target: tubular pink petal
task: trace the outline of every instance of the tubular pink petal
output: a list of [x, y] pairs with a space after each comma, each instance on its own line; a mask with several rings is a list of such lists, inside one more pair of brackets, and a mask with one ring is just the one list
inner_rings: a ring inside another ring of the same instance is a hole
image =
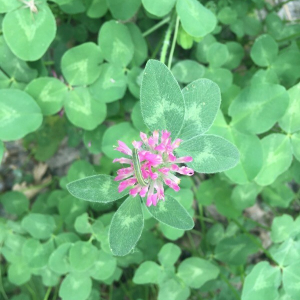
[[158, 170], [158, 171], [165, 175], [167, 175], [170, 170], [170, 168], [164, 167], [159, 169]]
[[148, 186], [146, 186], [142, 188], [140, 192], [140, 196], [142, 197], [145, 197], [148, 191]]
[[176, 157], [173, 153], [169, 153], [168, 156], [169, 161], [171, 162], [175, 162], [177, 158]]
[[114, 148], [116, 149], [115, 150], [119, 151], [120, 152], [126, 154], [130, 156], [132, 156], [132, 150], [123, 142], [119, 140], [118, 141], [119, 146]]
[[139, 185], [137, 185], [129, 191], [129, 194], [133, 196], [134, 197], [141, 191], [142, 187]]
[[186, 157], [181, 157], [176, 159], [175, 163], [184, 163], [193, 161], [193, 158], [190, 156], [184, 156]]
[[119, 184], [118, 190], [119, 194], [121, 192], [129, 186], [130, 186], [134, 185], [137, 181], [136, 178], [132, 178], [128, 179], [124, 181]]
[[132, 145], [135, 146], [133, 147], [139, 150], [139, 148], [140, 150], [143, 144], [143, 142], [141, 141], [134, 141], [133, 143], [132, 141]]
[[113, 163], [118, 162], [122, 164], [132, 164], [132, 160], [127, 158], [116, 158], [118, 159], [114, 159], [113, 162]]
[[160, 144], [154, 148], [156, 149], [154, 150], [162, 152], [165, 151], [165, 145], [161, 143], [162, 144]]
[[158, 144], [159, 134], [159, 133], [156, 129], [153, 133], [153, 139], [155, 143], [156, 146]]
[[148, 139], [147, 134], [146, 134], [142, 132], [140, 132], [140, 137], [145, 144], [149, 143], [148, 142]]

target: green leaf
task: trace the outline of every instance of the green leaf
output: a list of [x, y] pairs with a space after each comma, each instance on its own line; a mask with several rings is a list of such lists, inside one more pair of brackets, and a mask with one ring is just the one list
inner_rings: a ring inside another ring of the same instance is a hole
[[148, 210], [153, 217], [159, 221], [165, 224], [178, 229], [189, 230], [194, 227], [194, 221], [182, 205], [175, 199], [171, 196], [166, 194], [164, 201], [158, 201], [157, 206], [153, 206], [147, 207]]
[[[280, 207], [285, 208], [289, 207], [291, 201], [295, 199], [295, 195], [291, 189], [286, 182], [284, 182], [280, 181], [280, 177], [284, 176], [284, 175], [290, 173], [289, 172], [284, 173], [275, 180], [271, 185], [264, 187], [261, 194], [264, 201], [270, 205], [274, 207]], [[285, 180], [291, 182], [292, 178]]]
[[289, 88], [288, 92], [290, 100], [288, 107], [284, 114], [279, 123], [279, 126], [284, 130], [289, 133], [293, 133], [300, 130], [300, 104], [299, 100], [300, 96], [300, 83], [297, 84], [290, 89]]
[[60, 286], [59, 291], [59, 295], [62, 299], [63, 300], [83, 300], [87, 299], [92, 289], [92, 282], [91, 278], [84, 276], [83, 276], [79, 273], [69, 273], [63, 280]]
[[244, 184], [254, 179], [261, 169], [263, 164], [263, 153], [261, 141], [259, 139], [256, 135], [248, 135], [242, 134], [232, 129], [232, 134], [233, 140], [231, 140], [238, 148], [239, 152], [243, 154], [238, 164], [233, 168], [225, 172], [226, 176], [227, 176], [233, 181], [240, 184]]
[[279, 80], [277, 75], [273, 69], [265, 69], [267, 70], [260, 69], [255, 73], [251, 79], [251, 85], [270, 84], [279, 84]]
[[195, 137], [204, 133], [210, 128], [215, 119], [217, 112], [219, 109], [221, 101], [220, 89], [215, 83], [207, 79], [199, 79], [191, 83], [185, 87], [182, 91], [184, 97], [186, 110], [185, 112], [184, 123], [181, 131], [179, 136], [184, 142]]
[[127, 20], [133, 17], [139, 8], [140, 4], [141, 4], [141, 0], [129, 0], [125, 1], [121, 0], [107, 0], [107, 3], [108, 7], [112, 14], [115, 19], [123, 20]]
[[76, 218], [74, 226], [75, 230], [79, 233], [83, 234], [87, 234], [92, 232], [92, 228], [90, 223], [89, 222], [88, 218], [89, 218], [87, 213], [84, 213]]
[[183, 262], [181, 262], [178, 268], [178, 272], [177, 274], [189, 287], [198, 289], [206, 283], [206, 282], [217, 278], [219, 273], [219, 268], [213, 264], [206, 260], [195, 257], [185, 259]]
[[176, 245], [171, 243], [167, 243], [161, 248], [158, 254], [158, 259], [162, 266], [167, 267], [172, 266], [175, 264], [179, 257], [181, 253], [181, 249]]
[[49, 241], [48, 243], [41, 244], [38, 240], [34, 239], [27, 239], [22, 248], [22, 256], [30, 269], [34, 271], [40, 270], [47, 265], [49, 257], [51, 253], [54, 249], [53, 241]]
[[49, 215], [40, 214], [36, 213], [31, 213], [24, 217], [21, 223], [22, 227], [33, 237], [37, 239], [45, 239], [50, 238], [52, 233], [56, 227], [56, 225], [53, 217]]
[[203, 66], [195, 61], [191, 60], [182, 60], [175, 64], [172, 68], [172, 72], [174, 76], [179, 82], [187, 84], [200, 78], [203, 77], [205, 70], [204, 66]]
[[160, 300], [172, 299], [173, 300], [187, 300], [190, 294], [190, 289], [186, 286], [184, 286], [176, 280], [174, 279], [169, 279], [161, 284], [160, 287], [158, 297], [157, 299]]
[[281, 283], [281, 278], [280, 269], [277, 267], [272, 267], [269, 263], [264, 261], [265, 262], [260, 262], [254, 266], [250, 273], [245, 280], [241, 300], [252, 300], [254, 299], [259, 300], [275, 300], [278, 296], [278, 288]]
[[[58, 285], [60, 280], [60, 277], [56, 273], [52, 271], [47, 267], [46, 267], [38, 271], [38, 276], [39, 274], [42, 278], [42, 284], [48, 287], [53, 287]], [[19, 299], [22, 300], [24, 299]]]
[[64, 105], [67, 117], [74, 125], [82, 128], [86, 130], [92, 130], [94, 129], [105, 120], [106, 114], [106, 107], [105, 103], [97, 101], [90, 93], [88, 89], [84, 87], [78, 87], [68, 92]]
[[136, 270], [133, 278], [133, 282], [136, 284], [146, 284], [150, 283], [157, 284], [162, 271], [162, 269], [159, 265], [152, 261], [144, 261]]
[[1, 71], [5, 72], [6, 75], [11, 78], [3, 77], [8, 80], [8, 84], [7, 87], [14, 83], [9, 81], [10, 79], [14, 79], [19, 82], [29, 82], [34, 79], [37, 75], [38, 74], [37, 70], [30, 68], [26, 62], [16, 57], [12, 52], [5, 41], [3, 36], [4, 35], [0, 36], [0, 59]]
[[281, 174], [288, 169], [291, 164], [292, 160], [292, 151], [290, 143], [288, 136], [281, 134], [270, 134], [262, 139], [262, 143], [264, 159], [263, 158], [264, 163], [262, 168], [258, 175], [256, 176], [255, 181], [260, 185], [264, 186], [269, 185], [274, 182], [277, 177]]
[[238, 163], [239, 159], [239, 153], [236, 147], [232, 144], [226, 140], [220, 137], [213, 135], [201, 135], [193, 138], [187, 141], [182, 143], [178, 149], [176, 149], [176, 153], [180, 156], [191, 156], [193, 159], [193, 161], [186, 164], [191, 168], [200, 173], [212, 173], [221, 172], [234, 167]]
[[300, 160], [300, 132], [298, 132], [294, 134], [291, 137], [291, 142], [293, 153], [295, 157], [299, 162]]
[[105, 15], [106, 14], [108, 9], [106, 0], [91, 0], [86, 12], [88, 17], [97, 19]]
[[119, 183], [114, 180], [114, 177], [102, 174], [99, 175], [96, 175], [77, 180], [69, 183], [67, 186], [68, 191], [75, 197], [79, 199], [93, 202], [108, 203], [119, 199], [128, 194], [128, 189], [120, 193], [118, 191], [118, 187]]
[[69, 260], [69, 252], [70, 248], [73, 244], [68, 242], [60, 245], [51, 253], [48, 264], [50, 269], [54, 272], [61, 275], [64, 274], [68, 273], [71, 269], [70, 263]]
[[212, 44], [216, 42], [216, 38], [211, 34], [207, 34], [197, 45], [196, 52], [195, 54], [197, 59], [198, 60], [203, 63], [208, 63], [207, 59], [207, 55], [208, 49], [210, 46]]
[[62, 58], [61, 63], [61, 67], [63, 75], [70, 85], [88, 85], [93, 83], [99, 76], [101, 71], [100, 66], [103, 60], [103, 58], [99, 47], [95, 44], [91, 42], [88, 42], [72, 48], [65, 52]]
[[274, 259], [281, 267], [286, 266], [293, 265], [294, 263], [299, 261], [300, 257], [300, 242], [298, 241], [293, 240], [292, 238], [288, 238], [288, 239], [278, 246], [278, 245], [274, 246], [270, 249], [270, 253]]
[[126, 78], [124, 71], [119, 65], [109, 64], [106, 63], [101, 65], [100, 70], [100, 75], [96, 81], [89, 87], [89, 90], [95, 99], [102, 103], [109, 103], [120, 99], [124, 96], [126, 89], [127, 85]]
[[167, 15], [172, 9], [174, 6], [176, 2], [176, 0], [167, 0], [163, 1], [157, 0], [142, 0], [143, 5], [146, 10], [147, 11], [151, 14], [155, 16], [160, 17]]
[[234, 100], [229, 108], [229, 115], [232, 116], [232, 125], [236, 127], [239, 131], [243, 131], [259, 134], [268, 131], [283, 115], [288, 106], [289, 96], [284, 87], [280, 85], [268, 84], [263, 84], [259, 85], [252, 85], [244, 89], [235, 100]]
[[233, 76], [231, 72], [229, 70], [222, 68], [207, 68], [205, 73], [204, 77], [211, 80], [216, 83], [219, 87], [222, 93], [223, 93], [228, 90], [228, 89], [232, 84], [233, 80]]
[[1, 166], [1, 162], [5, 151], [5, 149], [4, 145], [2, 141], [0, 141], [0, 164]]
[[102, 147], [102, 142], [104, 131], [106, 130], [106, 126], [104, 125], [100, 125], [95, 129], [91, 131], [85, 131], [84, 133], [83, 140], [85, 145], [88, 149], [89, 152], [95, 154], [99, 154], [102, 150], [101, 145]]
[[226, 24], [224, 25], [229, 25], [233, 23], [234, 23], [237, 18], [237, 12], [230, 7], [231, 6], [228, 6], [224, 7], [219, 11], [217, 16], [221, 23]]
[[215, 15], [208, 9], [201, 4], [196, 0], [178, 0], [176, 6], [177, 13], [180, 18], [181, 23], [184, 30], [192, 36], [197, 37], [203, 37], [214, 30], [217, 22]]
[[209, 133], [219, 135], [228, 140], [232, 142], [239, 150], [242, 154], [238, 163], [235, 167], [229, 170], [225, 173], [230, 179], [236, 183], [241, 184], [245, 184], [250, 181], [254, 179], [260, 170], [262, 166], [263, 162], [263, 153], [262, 146], [261, 142], [257, 136], [253, 134], [243, 134], [238, 131], [233, 127], [229, 126], [226, 122], [221, 110], [217, 115], [216, 119], [212, 127], [210, 128]]
[[290, 235], [294, 228], [294, 222], [293, 218], [289, 215], [284, 214], [284, 215], [278, 217], [274, 217], [271, 229], [271, 238], [274, 243], [277, 243], [285, 241]]
[[240, 43], [234, 42], [227, 42], [226, 44], [228, 51], [229, 55], [227, 60], [223, 66], [223, 67], [227, 68], [231, 70], [236, 68], [241, 64], [241, 60], [242, 60], [245, 54], [245, 53], [244, 49]]
[[278, 45], [274, 39], [268, 34], [264, 34], [264, 35], [259, 36], [255, 41], [251, 49], [250, 55], [252, 59], [257, 65], [261, 67], [265, 67], [269, 66], [273, 63], [276, 58], [278, 54]]
[[227, 46], [218, 42], [215, 42], [209, 46], [207, 54], [207, 60], [211, 67], [217, 68], [220, 67], [225, 64], [229, 57], [229, 54]]
[[214, 246], [218, 244], [224, 237], [225, 234], [223, 225], [220, 223], [215, 223], [213, 226], [208, 229], [206, 237], [208, 242], [212, 245]]
[[[5, 211], [10, 214], [14, 214], [19, 216], [21, 215], [29, 210], [29, 201], [25, 195], [23, 193], [15, 191], [11, 191], [4, 194], [0, 197], [0, 201], [4, 207]], [[1, 159], [1, 153], [0, 155], [0, 161]]]
[[31, 273], [29, 268], [27, 264], [21, 260], [22, 261], [15, 262], [9, 265], [8, 270], [8, 280], [15, 285], [20, 286], [24, 284], [29, 281], [31, 277]]
[[32, 98], [31, 96], [24, 92], [19, 90], [9, 89], [2, 89], [0, 92], [0, 139], [10, 141], [19, 139], [23, 137], [29, 133], [36, 130], [40, 126], [42, 122], [42, 116], [41, 111], [39, 107]]
[[107, 61], [123, 67], [127, 66], [133, 58], [134, 46], [129, 31], [125, 25], [116, 21], [111, 20], [111, 21], [106, 22], [101, 26], [98, 37], [98, 43], [100, 47], [104, 57]]
[[110, 127], [105, 131], [102, 142], [102, 151], [103, 151], [105, 155], [112, 159], [117, 158], [124, 157], [124, 154], [121, 153], [115, 150], [114, 150], [113, 146], [116, 145], [118, 140], [120, 140], [127, 144], [130, 148], [132, 141], [139, 139], [139, 134], [137, 130], [132, 127], [130, 123], [124, 122], [121, 123], [117, 124]]
[[226, 238], [221, 240], [217, 245], [215, 251], [215, 258], [229, 264], [234, 265], [242, 265], [246, 263], [248, 256], [255, 253], [259, 250], [256, 244], [254, 244], [251, 238], [245, 235], [238, 235], [238, 236]]
[[[56, 25], [54, 16], [46, 3], [42, 2], [38, 4], [35, 2], [38, 12], [33, 14], [28, 7], [13, 10], [6, 14], [3, 20], [3, 33], [6, 41], [13, 53], [21, 59], [25, 61], [35, 61], [42, 57], [49, 47], [55, 36], [56, 32]], [[15, 30], [17, 24], [19, 24], [18, 30]]]
[[74, 244], [71, 247], [69, 251], [69, 258], [70, 264], [73, 270], [80, 272], [82, 272], [86, 271], [91, 268], [94, 264], [96, 260], [97, 256], [97, 248], [91, 244], [92, 243], [81, 241], [79, 241]]
[[20, 2], [17, 0], [2, 0], [0, 3], [0, 13], [3, 14], [1, 13], [6, 13], [10, 11], [15, 9], [20, 6]]
[[298, 299], [300, 296], [300, 292], [298, 286], [299, 286], [300, 274], [300, 262], [295, 262], [295, 263], [283, 269], [283, 275], [282, 277], [283, 287], [285, 291], [291, 298], [292, 299]]
[[187, 33], [182, 27], [180, 24], [178, 31], [177, 38], [177, 44], [181, 46], [183, 49], [188, 50], [186, 49], [191, 49], [194, 43], [194, 38]]
[[232, 192], [231, 198], [233, 203], [236, 208], [242, 211], [243, 210], [254, 205], [257, 197], [261, 189], [261, 188], [254, 183], [250, 183], [246, 184], [240, 185], [235, 186]]
[[177, 82], [168, 68], [161, 62], [154, 60], [149, 60], [146, 65], [142, 81], [141, 90], [141, 108], [143, 117], [146, 125], [151, 131], [158, 130], [167, 130], [171, 132], [172, 139], [177, 137], [183, 125], [185, 109], [183, 95]]
[[132, 122], [136, 129], [137, 129], [142, 132], [147, 132], [149, 131], [143, 120], [143, 118], [142, 116], [140, 102], [137, 102], [134, 106], [131, 115]]
[[128, 84], [129, 91], [130, 91], [132, 95], [138, 99], [140, 98], [140, 91], [141, 79], [143, 74], [143, 70], [142, 69], [137, 67], [133, 67], [127, 74]]
[[170, 226], [163, 223], [160, 223], [159, 225], [159, 229], [168, 240], [175, 241], [182, 237], [184, 235], [185, 231], [181, 229], [173, 228], [175, 227], [170, 227]]
[[131, 38], [134, 45], [134, 51], [133, 58], [131, 62], [132, 65], [139, 66], [144, 63], [144, 62], [147, 58], [148, 54], [148, 48], [147, 43], [141, 32], [140, 28], [134, 23], [129, 22], [131, 23], [126, 23], [126, 27], [127, 27], [130, 33]]
[[134, 248], [140, 237], [144, 226], [144, 221], [142, 209], [141, 204], [141, 200], [139, 196], [135, 197], [129, 196], [122, 204], [114, 215], [110, 225], [109, 236], [109, 241], [112, 253], [117, 256], [125, 256]]
[[300, 71], [298, 67], [300, 63], [300, 54], [298, 48], [296, 51], [292, 49], [291, 50], [280, 52], [280, 53], [276, 59], [272, 66], [272, 69], [274, 69], [281, 83], [286, 86], [291, 86], [295, 84], [298, 77], [299, 79], [300, 75]]
[[[116, 269], [117, 265], [117, 261], [115, 257], [114, 257], [110, 254], [103, 251], [104, 250], [99, 250], [97, 254], [97, 258], [93, 265], [93, 266], [90, 271], [90, 274], [92, 278], [98, 280], [102, 280], [100, 281], [106, 280], [111, 277], [114, 273]], [[106, 236], [106, 240], [107, 238], [107, 233]]]
[[42, 111], [43, 115], [52, 115], [60, 111], [63, 105], [63, 101], [67, 95], [67, 86], [59, 80], [55, 78], [47, 77], [41, 77], [31, 81], [26, 87], [25, 91], [36, 101]]

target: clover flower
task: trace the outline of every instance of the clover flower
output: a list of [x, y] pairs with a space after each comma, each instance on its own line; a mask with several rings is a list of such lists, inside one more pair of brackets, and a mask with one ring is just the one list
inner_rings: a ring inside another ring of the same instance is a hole
[[[179, 174], [191, 176], [194, 174], [194, 170], [185, 166], [178, 166], [180, 164], [192, 161], [192, 157], [188, 156], [178, 158], [173, 154], [174, 149], [179, 147], [181, 140], [177, 139], [172, 143], [170, 136], [172, 134], [166, 130], [162, 130], [160, 135], [158, 131], [154, 131], [152, 136], [148, 137], [145, 133], [140, 132], [141, 141], [133, 141], [134, 150], [130, 149], [124, 142], [118, 140], [118, 147], [115, 147], [116, 150], [132, 158], [125, 157], [114, 159], [113, 162], [118, 162], [122, 164], [129, 164], [131, 167], [122, 168], [117, 171], [116, 181], [121, 181], [118, 188], [119, 194], [128, 187], [133, 186], [128, 193], [134, 197], [138, 194], [142, 197], [147, 197], [146, 205], [149, 206], [153, 205], [156, 206], [159, 200], [164, 200], [164, 183], [177, 192], [179, 189], [180, 180], [175, 174]], [[136, 158], [134, 153], [137, 153]]]

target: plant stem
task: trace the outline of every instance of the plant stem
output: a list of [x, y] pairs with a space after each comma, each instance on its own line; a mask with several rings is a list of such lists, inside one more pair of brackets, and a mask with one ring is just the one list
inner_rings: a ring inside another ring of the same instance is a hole
[[146, 37], [147, 36], [161, 27], [165, 24], [170, 21], [170, 16], [167, 17], [158, 23], [156, 24], [152, 27], [143, 33], [142, 34], [143, 37]]
[[[9, 300], [9, 299], [4, 289], [2, 279], [1, 264], [1, 255], [0, 256], [0, 291], [2, 295], [5, 300]], [[1, 253], [2, 243], [0, 245], [0, 253]]]
[[177, 37], [178, 31], [180, 20], [178, 16], [177, 15], [176, 21], [174, 35], [173, 34], [173, 39], [171, 48], [168, 61], [168, 68], [171, 69], [171, 66], [174, 52], [176, 44]]
[[52, 287], [49, 287], [46, 292], [45, 297], [44, 295], [44, 300], [48, 300], [50, 294], [52, 289]]
[[237, 220], [233, 219], [232, 220], [247, 236], [258, 246], [260, 250], [264, 252], [264, 253], [274, 264], [278, 265], [278, 264], [274, 259], [268, 250], [265, 249], [260, 242], [257, 241], [256, 238], [252, 237], [254, 236], [248, 232]]
[[174, 13], [170, 21], [168, 29], [167, 29], [163, 43], [163, 47], [162, 48], [160, 61], [165, 64], [167, 52], [170, 42], [171, 36], [175, 23], [175, 13]]
[[235, 288], [234, 288], [228, 279], [221, 273], [220, 272], [220, 276], [222, 280], [226, 283], [235, 296], [236, 299], [239, 300], [241, 299]]

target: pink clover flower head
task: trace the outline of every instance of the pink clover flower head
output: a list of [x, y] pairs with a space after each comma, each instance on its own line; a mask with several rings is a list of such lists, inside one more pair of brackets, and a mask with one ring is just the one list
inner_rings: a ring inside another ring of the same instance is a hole
[[[177, 139], [172, 143], [170, 136], [172, 134], [166, 130], [162, 130], [161, 134], [157, 131], [153, 132], [152, 136], [148, 137], [145, 133], [140, 133], [141, 141], [136, 141], [132, 142], [134, 150], [130, 149], [124, 142], [118, 140], [118, 146], [114, 149], [130, 157], [124, 157], [112, 160], [118, 163], [131, 165], [128, 167], [119, 169], [115, 178], [116, 181], [121, 181], [117, 190], [121, 192], [128, 187], [132, 187], [128, 193], [134, 197], [139, 194], [142, 197], [147, 197], [146, 206], [157, 205], [158, 200], [164, 200], [164, 184], [176, 191], [180, 190], [180, 180], [176, 175], [178, 174], [190, 176], [194, 175], [194, 170], [188, 167], [177, 165], [194, 160], [189, 156], [177, 158], [173, 153], [174, 149], [179, 148], [182, 140]], [[137, 157], [134, 157], [134, 153], [137, 153]]]

